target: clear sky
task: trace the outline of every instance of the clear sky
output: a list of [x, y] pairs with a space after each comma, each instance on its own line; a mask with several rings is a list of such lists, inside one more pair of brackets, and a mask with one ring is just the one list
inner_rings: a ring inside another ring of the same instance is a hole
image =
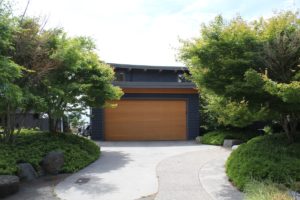
[[[255, 19], [261, 16], [268, 17], [272, 15], [274, 11], [278, 11], [290, 9], [295, 11], [300, 5], [300, 0], [31, 0], [27, 15], [39, 16], [48, 18], [47, 27], [63, 27], [68, 34], [72, 36], [84, 35], [92, 37], [96, 43], [100, 58], [106, 62], [110, 62], [130, 64], [165, 65], [183, 65], [179, 62], [176, 62], [175, 55], [180, 44], [177, 38], [187, 39], [198, 35], [201, 23], [205, 23], [213, 19], [216, 15], [221, 14], [228, 20], [238, 14], [247, 20]], [[15, 0], [17, 12], [22, 12], [28, 0]]]

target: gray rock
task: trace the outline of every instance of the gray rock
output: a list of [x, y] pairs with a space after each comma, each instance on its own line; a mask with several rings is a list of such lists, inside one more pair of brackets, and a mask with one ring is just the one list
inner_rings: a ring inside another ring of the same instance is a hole
[[202, 141], [202, 136], [197, 136], [195, 139], [196, 143], [200, 144]]
[[293, 191], [289, 191], [289, 194], [296, 200], [300, 200], [300, 193]]
[[37, 178], [37, 173], [34, 168], [33, 168], [31, 164], [27, 163], [20, 163], [19, 165], [18, 163], [19, 170], [20, 168], [19, 174], [18, 174], [21, 180], [31, 181]]
[[239, 146], [240, 145], [233, 145], [232, 148], [232, 150], [236, 150]]
[[59, 173], [64, 163], [64, 156], [63, 152], [57, 151], [52, 151], [45, 156], [42, 161], [42, 168], [44, 169], [45, 173], [54, 175]]
[[16, 193], [19, 189], [19, 178], [17, 176], [9, 175], [0, 175], [0, 198], [3, 198], [12, 194]]
[[227, 148], [231, 148], [232, 146], [241, 144], [243, 142], [241, 140], [233, 139], [225, 139], [223, 145], [223, 147]]

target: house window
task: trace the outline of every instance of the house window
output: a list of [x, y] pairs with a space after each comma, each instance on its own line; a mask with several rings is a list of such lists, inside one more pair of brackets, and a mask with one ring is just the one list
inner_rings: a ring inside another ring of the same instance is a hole
[[125, 81], [125, 74], [122, 72], [117, 72], [116, 75], [116, 81]]
[[178, 74], [178, 82], [182, 83], [180, 82], [186, 82], [186, 80], [184, 74]]

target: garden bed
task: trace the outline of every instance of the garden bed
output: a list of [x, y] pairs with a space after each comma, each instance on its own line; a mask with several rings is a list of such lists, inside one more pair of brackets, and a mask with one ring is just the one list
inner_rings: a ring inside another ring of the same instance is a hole
[[94, 142], [84, 138], [71, 134], [65, 134], [61, 133], [57, 134], [46, 133], [38, 131], [26, 130], [21, 133], [16, 139], [16, 141], [13, 145], [9, 144], [0, 144], [0, 175], [10, 175], [17, 174], [19, 169], [16, 164], [25, 162], [30, 163], [38, 172], [40, 169], [40, 163], [45, 155], [50, 152], [56, 150], [64, 152], [64, 159], [65, 161], [61, 173], [72, 173], [77, 171], [83, 168], [88, 165], [94, 161], [99, 157], [100, 153], [100, 149]]
[[[248, 183], [254, 180], [261, 181], [270, 181], [277, 184], [281, 184], [293, 189], [294, 185], [298, 184], [300, 180], [300, 144], [299, 139], [296, 143], [290, 144], [288, 143], [286, 135], [282, 134], [270, 135], [260, 136], [252, 139], [246, 143], [241, 145], [237, 150], [233, 151], [226, 163], [226, 171], [229, 178], [239, 189], [243, 190]], [[294, 188], [294, 190], [299, 190], [299, 188]]]

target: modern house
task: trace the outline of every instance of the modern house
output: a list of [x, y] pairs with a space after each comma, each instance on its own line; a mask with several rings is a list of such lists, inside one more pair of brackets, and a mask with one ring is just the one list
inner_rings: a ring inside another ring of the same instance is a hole
[[184, 67], [152, 66], [119, 64], [109, 63], [114, 68], [116, 75], [116, 80], [113, 84], [122, 88], [124, 95], [119, 101], [115, 102], [117, 104], [116, 108], [92, 108], [91, 126], [92, 130], [91, 135], [92, 139], [112, 141], [130, 141], [139, 140], [143, 141], [160, 140], [186, 140], [193, 139], [199, 135], [199, 100], [197, 91], [194, 84], [184, 79], [184, 73], [189, 73], [188, 69]]

